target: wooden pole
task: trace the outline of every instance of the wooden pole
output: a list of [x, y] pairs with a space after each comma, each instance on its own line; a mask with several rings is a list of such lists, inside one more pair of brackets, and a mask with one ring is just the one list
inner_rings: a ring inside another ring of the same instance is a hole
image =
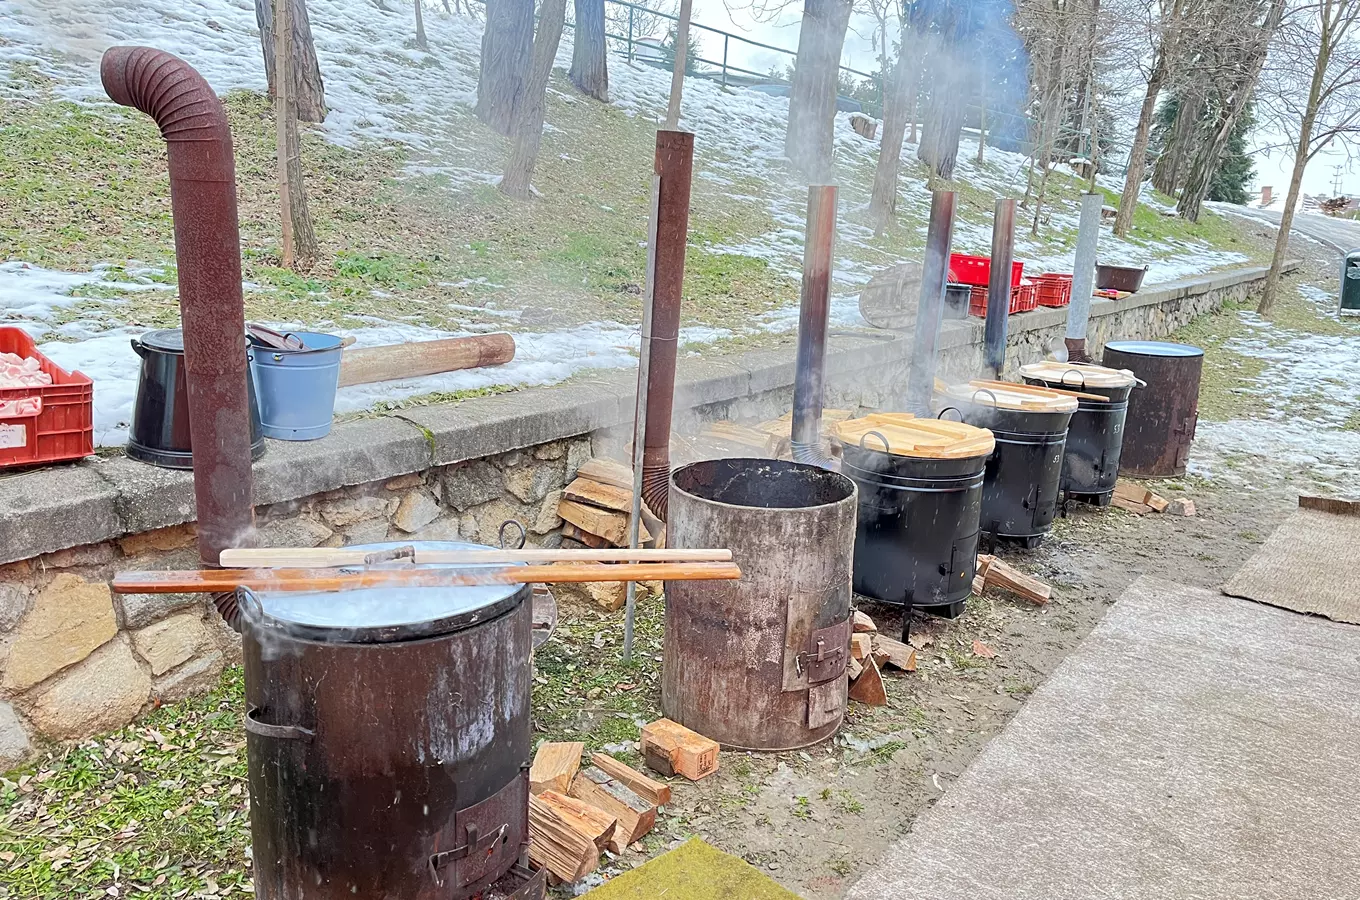
[[288, 119], [291, 114], [290, 103], [291, 89], [290, 66], [292, 27], [289, 0], [274, 0], [275, 90], [277, 155], [278, 161], [281, 222], [281, 262], [283, 267], [291, 269], [294, 264], [295, 249], [294, 244], [292, 202], [288, 173], [291, 150], [288, 139]]
[[[417, 565], [466, 565], [574, 562], [578, 563], [635, 562], [691, 562], [732, 561], [731, 551], [724, 549], [619, 549], [553, 550], [528, 548], [516, 550], [429, 550], [413, 547], [411, 556], [397, 557], [393, 561]], [[371, 557], [383, 554], [369, 550], [345, 548], [229, 548], [221, 552], [220, 563], [223, 568], [324, 568], [366, 565]]]
[[692, 5], [692, 0], [681, 0], [675, 43], [675, 57], [673, 63], [672, 80], [665, 129], [675, 131], [678, 127], [684, 76], [687, 66], [688, 42]]
[[113, 591], [120, 594], [205, 593], [231, 592], [241, 587], [260, 592], [318, 592], [381, 588], [445, 587], [494, 584], [569, 583], [668, 580], [738, 580], [742, 573], [736, 563], [653, 563], [530, 565], [472, 569], [426, 568], [395, 569], [375, 567], [359, 571], [336, 569], [220, 569], [185, 571], [131, 571], [118, 573], [113, 580]]
[[339, 387], [424, 376], [480, 367], [506, 364], [514, 358], [516, 347], [513, 336], [506, 332], [345, 350], [341, 358]]

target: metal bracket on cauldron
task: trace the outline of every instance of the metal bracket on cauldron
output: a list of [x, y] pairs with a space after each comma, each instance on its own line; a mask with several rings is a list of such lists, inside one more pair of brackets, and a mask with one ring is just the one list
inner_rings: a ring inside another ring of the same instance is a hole
[[809, 649], [796, 657], [796, 668], [799, 674], [806, 668], [809, 686], [833, 679], [844, 672], [848, 664], [850, 634], [852, 626], [851, 619], [847, 618], [837, 624], [813, 631], [809, 638]]
[[244, 726], [247, 731], [258, 736], [285, 740], [292, 739], [310, 742], [315, 735], [315, 731], [300, 726], [278, 725], [270, 724], [260, 721], [259, 717], [264, 711], [261, 707], [249, 706], [244, 722]]
[[431, 874], [437, 884], [442, 885], [444, 881], [437, 871], [452, 862], [493, 849], [500, 843], [508, 831], [509, 823], [503, 823], [495, 830], [484, 837], [480, 836], [480, 830], [474, 822], [465, 826], [466, 844], [429, 856], [429, 866]]

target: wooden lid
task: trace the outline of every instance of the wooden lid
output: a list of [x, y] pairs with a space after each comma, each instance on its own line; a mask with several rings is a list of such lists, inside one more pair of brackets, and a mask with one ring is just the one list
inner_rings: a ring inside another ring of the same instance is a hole
[[1099, 365], [1061, 362], [1053, 360], [1043, 361], [1023, 366], [1019, 370], [1022, 377], [1037, 379], [1056, 385], [1060, 384], [1068, 390], [1080, 390], [1084, 387], [1095, 387], [1118, 388], [1132, 386], [1136, 380], [1134, 374], [1128, 370], [1115, 369]]
[[843, 444], [858, 446], [874, 450], [900, 456], [924, 458], [955, 459], [989, 455], [996, 445], [990, 430], [959, 422], [917, 417], [909, 413], [876, 413], [837, 424], [837, 435]]
[[1032, 385], [1005, 385], [995, 382], [971, 383], [950, 385], [945, 392], [948, 397], [979, 405], [1028, 412], [1069, 412], [1077, 410], [1079, 401], [1076, 397]]

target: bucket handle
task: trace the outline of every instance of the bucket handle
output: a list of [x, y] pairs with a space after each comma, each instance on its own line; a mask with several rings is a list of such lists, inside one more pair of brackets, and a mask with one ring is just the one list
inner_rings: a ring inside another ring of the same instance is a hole
[[1078, 386], [1084, 389], [1086, 385], [1085, 384], [1084, 374], [1078, 370], [1073, 368], [1070, 368], [1064, 372], [1061, 378], [1061, 382], [1064, 386], [1068, 386], [1067, 378], [1069, 374], [1077, 374], [1079, 381]]
[[134, 337], [130, 339], [130, 343], [133, 350], [139, 357], [145, 358], [146, 354], [146, 349], [144, 343], [138, 338]]
[[944, 420], [943, 418], [945, 413], [952, 410], [959, 415], [959, 422], [964, 423], [964, 418], [960, 409], [956, 407], [950, 406], [941, 409], [937, 414], [936, 418], [939, 420]]
[[[498, 540], [500, 548], [504, 550], [515, 550], [522, 549], [525, 545], [527, 538], [527, 532], [524, 525], [515, 519], [511, 518], [502, 522], [498, 530]], [[518, 542], [513, 546], [507, 546], [506, 539], [506, 529], [513, 525], [519, 532]]]
[[310, 742], [316, 733], [312, 730], [298, 726], [269, 724], [259, 720], [264, 711], [261, 707], [249, 705], [244, 722], [244, 726], [247, 731], [258, 736], [286, 740], [301, 740], [305, 742]]
[[865, 432], [859, 440], [858, 445], [860, 449], [868, 449], [864, 443], [865, 438], [871, 435], [877, 436], [884, 446], [884, 452], [891, 453], [890, 445], [888, 439], [881, 432], [874, 430]]
[[992, 401], [992, 406], [995, 408], [999, 408], [999, 401], [994, 392], [986, 388], [977, 388], [973, 393], [970, 400], [975, 403], [977, 402], [977, 396], [984, 393], [990, 396]]

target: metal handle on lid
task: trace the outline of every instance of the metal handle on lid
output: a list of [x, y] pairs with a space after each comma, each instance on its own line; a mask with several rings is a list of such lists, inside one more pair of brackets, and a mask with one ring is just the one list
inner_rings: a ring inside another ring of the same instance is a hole
[[315, 735], [315, 731], [299, 726], [279, 725], [269, 724], [259, 720], [265, 709], [251, 705], [248, 709], [244, 722], [244, 726], [247, 731], [258, 736], [286, 740], [301, 740], [309, 743]]
[[999, 401], [994, 392], [986, 388], [978, 388], [973, 393], [970, 399], [972, 403], [977, 403], [977, 395], [985, 393], [991, 397], [993, 408], [999, 408]]
[[960, 409], [956, 407], [950, 406], [941, 409], [937, 414], [936, 418], [939, 420], [944, 420], [943, 417], [945, 413], [952, 410], [958, 414], [960, 423], [964, 423], [964, 418]]
[[[498, 532], [498, 540], [500, 548], [513, 550], [522, 549], [525, 545], [527, 538], [527, 532], [524, 525], [517, 520], [512, 518], [504, 521], [500, 526]], [[512, 547], [507, 546], [505, 538], [506, 528], [512, 525], [519, 530], [519, 535], [518, 541], [516, 545]]]
[[862, 435], [858, 443], [859, 449], [870, 449], [865, 446], [864, 439], [870, 435], [874, 435], [884, 444], [884, 452], [891, 453], [890, 444], [887, 438], [882, 433], [875, 430], [871, 430]]
[[1070, 368], [1065, 371], [1061, 377], [1061, 383], [1066, 386], [1068, 383], [1066, 379], [1069, 374], [1076, 374], [1079, 379], [1078, 385], [1083, 388], [1086, 388], [1084, 374], [1078, 370], [1073, 368]]
[[245, 621], [250, 622], [259, 622], [263, 617], [262, 605], [252, 590], [240, 586], [236, 591], [236, 605]]

